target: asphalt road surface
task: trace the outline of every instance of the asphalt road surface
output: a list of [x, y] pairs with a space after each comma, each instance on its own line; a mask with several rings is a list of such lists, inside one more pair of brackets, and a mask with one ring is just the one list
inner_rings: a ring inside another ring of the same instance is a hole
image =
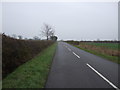
[[100, 57], [89, 53], [79, 49], [66, 43], [62, 42], [58, 42], [58, 44], [56, 52], [52, 65], [48, 78], [46, 85], [46, 88], [110, 88], [117, 89], [119, 88], [118, 79], [118, 67], [120, 67], [120, 65], [119, 65], [108, 60], [104, 59]]

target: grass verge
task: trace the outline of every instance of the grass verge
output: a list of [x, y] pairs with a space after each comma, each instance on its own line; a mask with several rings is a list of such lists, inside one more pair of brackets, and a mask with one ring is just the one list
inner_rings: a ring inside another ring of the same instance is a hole
[[73, 45], [76, 47], [83, 50], [93, 54], [104, 58], [106, 59], [114, 62], [120, 64], [120, 60], [117, 59], [120, 59], [116, 56], [111, 56], [104, 54], [94, 51], [89, 50], [76, 45]]
[[57, 43], [56, 43], [52, 45], [46, 49], [34, 58], [31, 60], [27, 62], [19, 67], [13, 72], [9, 75], [2, 81], [2, 86], [3, 84], [2, 88], [44, 88], [48, 75], [51, 63], [56, 49]]

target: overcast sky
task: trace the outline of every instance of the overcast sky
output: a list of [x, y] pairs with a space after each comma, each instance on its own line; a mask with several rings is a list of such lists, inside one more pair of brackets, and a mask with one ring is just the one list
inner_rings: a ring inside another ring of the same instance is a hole
[[31, 2], [17, 2], [7, 2], [5, 3], [6, 2], [2, 3], [2, 14], [3, 32], [10, 35], [14, 34], [18, 35], [22, 35], [23, 37], [27, 37], [29, 38], [34, 36], [38, 36], [40, 34], [41, 28], [43, 25], [43, 23], [46, 23], [54, 27], [55, 29], [55, 35], [57, 35], [59, 39], [68, 40], [95, 40], [99, 38], [99, 39], [104, 40], [113, 40], [118, 38], [118, 6], [117, 2], [96, 2], [98, 3], [92, 2], [79, 2], [75, 3], [71, 2], [35, 2], [37, 3]]

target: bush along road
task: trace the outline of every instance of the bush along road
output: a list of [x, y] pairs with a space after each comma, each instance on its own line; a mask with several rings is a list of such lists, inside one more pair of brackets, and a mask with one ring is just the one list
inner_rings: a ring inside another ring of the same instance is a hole
[[18, 67], [15, 71], [10, 74], [5, 78], [4, 78], [2, 83], [3, 87], [2, 86], [3, 90], [5, 88], [44, 88], [45, 86], [46, 81], [48, 76], [49, 71], [52, 61], [52, 60], [54, 56], [57, 44], [56, 42], [55, 44], [54, 44], [50, 46], [46, 49], [41, 52], [35, 57], [24, 64]]

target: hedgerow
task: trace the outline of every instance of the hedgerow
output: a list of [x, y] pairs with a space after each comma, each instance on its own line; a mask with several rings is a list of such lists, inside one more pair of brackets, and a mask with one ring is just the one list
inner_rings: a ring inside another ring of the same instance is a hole
[[7, 36], [3, 34], [2, 37], [2, 77], [5, 78], [8, 74], [12, 72], [19, 66], [24, 63], [28, 61], [39, 53], [43, 50], [55, 42], [48, 40], [49, 41], [45, 40], [23, 40], [17, 39]]

